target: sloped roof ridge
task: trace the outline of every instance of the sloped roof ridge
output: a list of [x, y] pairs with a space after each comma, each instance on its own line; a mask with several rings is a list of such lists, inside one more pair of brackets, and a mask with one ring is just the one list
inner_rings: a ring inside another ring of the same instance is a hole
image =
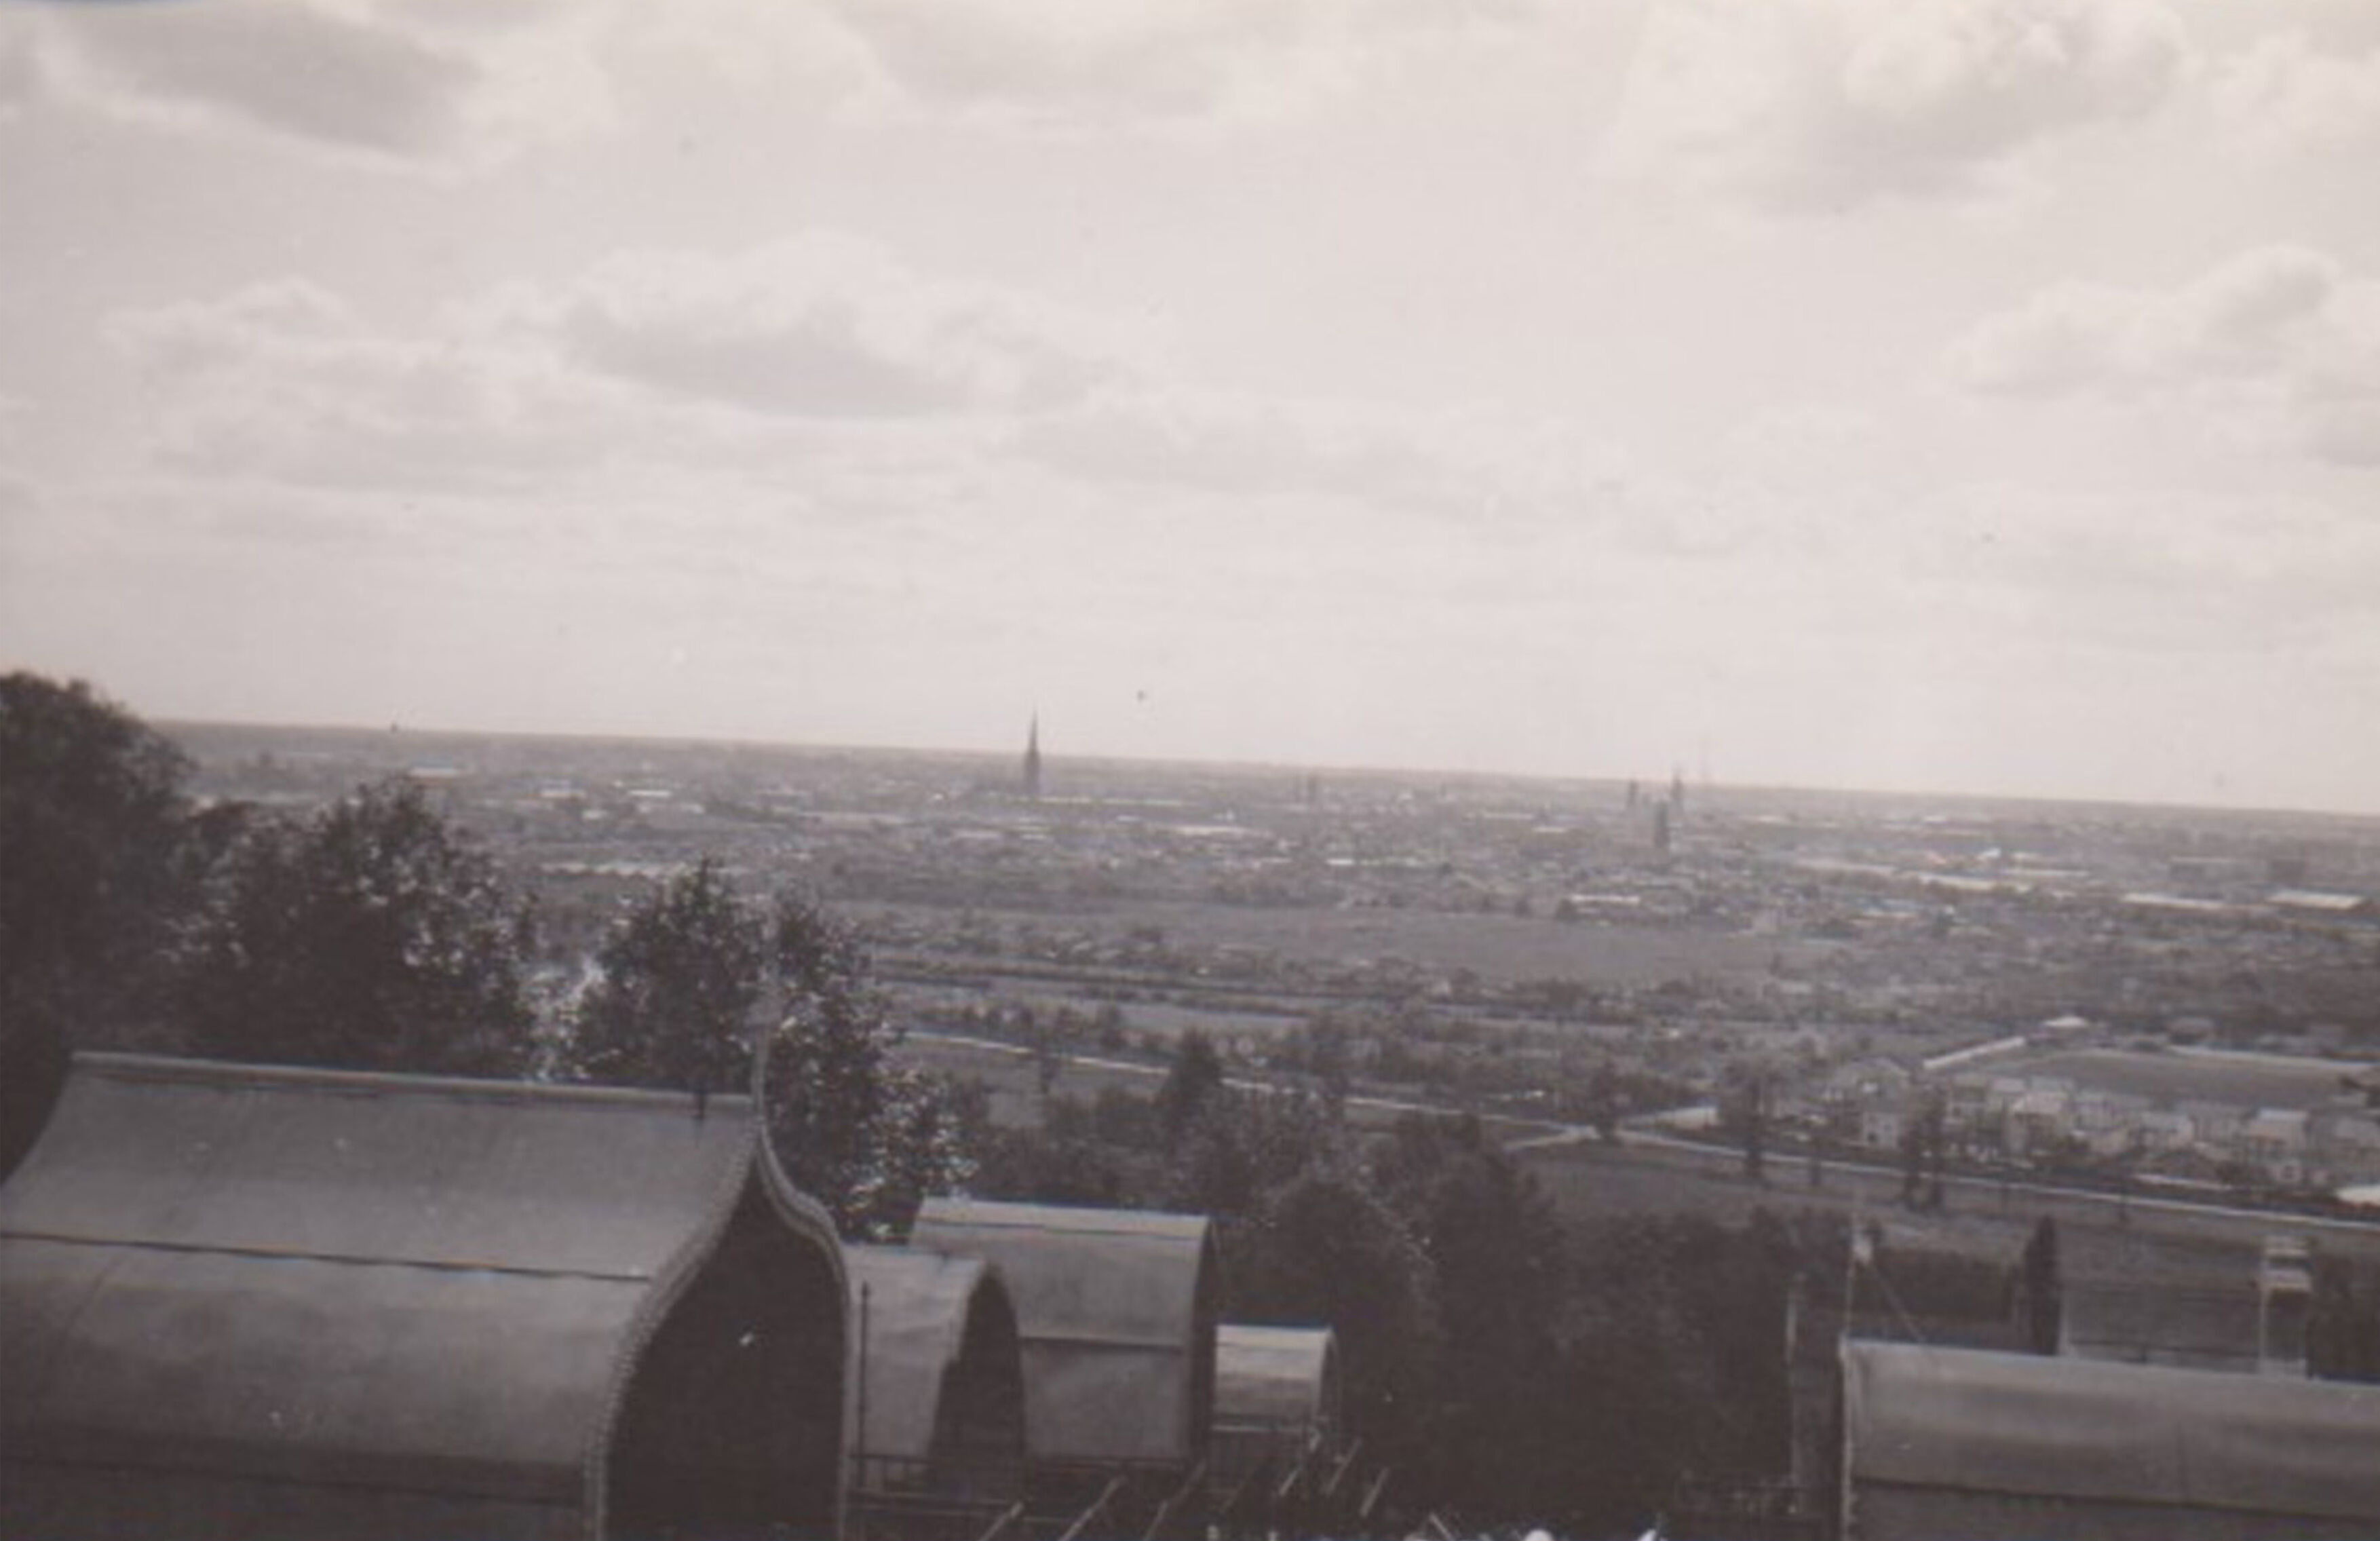
[[[245, 1448], [221, 1469], [227, 1479], [405, 1490], [422, 1471], [450, 1473], [433, 1486], [455, 1494], [571, 1502], [600, 1530], [609, 1450], [637, 1365], [675, 1304], [727, 1239], [738, 1206], [748, 1195], [818, 1251], [841, 1292], [845, 1282], [838, 1243], [824, 1210], [780, 1169], [747, 1098], [80, 1053], [51, 1129], [0, 1199], [0, 1230], [29, 1259], [67, 1259], [11, 1280], [22, 1298], [18, 1329], [79, 1336], [100, 1301], [113, 1313], [102, 1327], [121, 1361], [157, 1339], [152, 1320], [173, 1288], [204, 1304], [256, 1289], [307, 1310], [223, 1317], [218, 1310], [207, 1353], [306, 1414], [305, 1422], [345, 1431], [337, 1444]], [[109, 1148], [114, 1131], [168, 1152], [193, 1131], [225, 1147], [254, 1127], [319, 1140], [396, 1120], [445, 1134], [455, 1128], [551, 1130], [551, 1115], [516, 1126], [510, 1107], [563, 1115], [577, 1142], [540, 1175], [509, 1163], [516, 1150], [554, 1143], [538, 1134], [501, 1156], [471, 1190], [398, 1185], [344, 1212], [368, 1212], [393, 1195], [407, 1216], [426, 1193], [431, 1241], [369, 1227], [287, 1228], [275, 1219], [280, 1199], [250, 1203], [228, 1222], [200, 1221], [204, 1207], [264, 1171], [282, 1152], [271, 1148], [235, 1175], [199, 1169], [187, 1194], [143, 1183], [141, 1171], [103, 1162], [93, 1177], [77, 1170], [72, 1152]], [[6, 1410], [36, 1444], [55, 1416], [108, 1429], [121, 1460], [175, 1461], [188, 1419], [157, 1411], [153, 1392], [120, 1373], [111, 1384], [80, 1383], [72, 1407], [54, 1414], [47, 1396], [28, 1391]], [[304, 1392], [277, 1389], [300, 1360], [277, 1341], [285, 1326], [331, 1334], [328, 1342], [378, 1341], [373, 1313], [395, 1311], [415, 1325], [388, 1341], [406, 1351], [403, 1372], [368, 1383], [317, 1376]], [[635, 1174], [635, 1204], [601, 1236], [585, 1222], [610, 1201], [601, 1185], [559, 1195], [558, 1206], [537, 1202], [540, 1176], [567, 1175], [589, 1162], [591, 1149]], [[161, 1129], [152, 1119], [123, 1117], [153, 1098], [203, 1100], [226, 1092], [226, 1105], [201, 1109], [195, 1125]], [[89, 1206], [129, 1202], [153, 1211], [112, 1228]], [[292, 1099], [258, 1123], [236, 1110], [242, 1097]], [[119, 1265], [106, 1256], [140, 1261], [136, 1289], [103, 1289]], [[457, 1400], [453, 1387], [478, 1379], [504, 1394]], [[325, 1287], [322, 1264], [353, 1265], [351, 1281]], [[352, 1121], [334, 1099], [360, 1097], [378, 1107]], [[486, 1246], [457, 1243], [447, 1232], [477, 1228]], [[657, 1148], [638, 1127], [672, 1133]]]
[[[567, 1082], [493, 1079], [273, 1063], [258, 1063], [80, 1050], [74, 1058], [78, 1069], [112, 1080], [217, 1086], [246, 1086], [339, 1094], [447, 1098], [476, 1102], [533, 1102], [552, 1105], [608, 1106], [647, 1111], [692, 1106], [698, 1100], [692, 1092]], [[712, 1093], [704, 1100], [726, 1112], [741, 1112], [749, 1106], [749, 1096], [740, 1093]]]
[[939, 1221], [993, 1229], [1034, 1231], [1056, 1230], [1081, 1235], [1163, 1236], [1193, 1241], [1209, 1232], [1212, 1222], [1208, 1216], [1173, 1212], [965, 1198], [929, 1197], [920, 1214]]

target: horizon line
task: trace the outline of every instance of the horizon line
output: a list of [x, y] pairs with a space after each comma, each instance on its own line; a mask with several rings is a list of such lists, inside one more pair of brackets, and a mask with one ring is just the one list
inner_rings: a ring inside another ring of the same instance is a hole
[[[734, 735], [620, 731], [468, 728], [461, 727], [180, 717], [150, 720], [163, 733], [176, 727], [320, 732], [379, 735], [412, 734], [463, 738], [638, 743], [841, 754], [902, 753], [1006, 761], [1015, 758], [1014, 748], [956, 747], [946, 745], [834, 743]], [[2380, 809], [2360, 810], [2307, 805], [2183, 802], [2170, 799], [1941, 788], [1838, 785], [1790, 782], [1715, 780], [1705, 778], [1687, 783], [1692, 790], [2022, 804], [2230, 816], [2295, 817], [2380, 822]], [[1052, 753], [1044, 747], [1044, 762], [1120, 766], [1191, 766], [1233, 770], [1625, 786], [1632, 782], [1656, 788], [1666, 784], [1666, 776], [1605, 772], [1572, 772], [1184, 756], [1160, 758], [1108, 753]]]

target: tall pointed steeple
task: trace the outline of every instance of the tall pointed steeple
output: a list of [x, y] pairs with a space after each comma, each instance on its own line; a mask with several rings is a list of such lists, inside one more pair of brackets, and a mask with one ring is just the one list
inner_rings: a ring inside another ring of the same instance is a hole
[[1027, 798], [1038, 800], [1041, 794], [1042, 763], [1038, 741], [1038, 710], [1032, 717], [1028, 732], [1028, 740], [1023, 761], [1023, 792]]

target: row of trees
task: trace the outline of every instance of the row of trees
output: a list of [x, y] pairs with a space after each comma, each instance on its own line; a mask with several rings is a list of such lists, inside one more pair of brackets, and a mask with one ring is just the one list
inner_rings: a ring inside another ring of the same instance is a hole
[[1587, 1534], [1645, 1524], [1686, 1475], [1773, 1467], [1782, 1459], [1786, 1425], [1781, 1300], [1801, 1250], [1779, 1225], [1729, 1229], [1693, 1216], [1562, 1223], [1532, 1179], [1475, 1120], [1409, 1114], [1385, 1132], [1349, 1125], [1330, 1096], [1232, 1088], [1214, 1047], [1196, 1031], [1183, 1035], [1166, 1081], [1152, 1096], [1111, 1087], [1091, 1098], [1050, 1097], [1041, 1128], [983, 1131], [977, 1190], [994, 1196], [1188, 1210], [1213, 1215], [1221, 1230], [1228, 1320], [1331, 1324], [1342, 1342], [1349, 1420], [1371, 1455], [1396, 1467], [1398, 1491], [1477, 1520], [1526, 1516]]
[[959, 1101], [946, 1086], [891, 1059], [895, 1034], [856, 940], [816, 905], [790, 893], [751, 900], [710, 859], [663, 883], [619, 917], [601, 940], [589, 989], [556, 996], [533, 979], [534, 911], [484, 851], [439, 814], [418, 784], [400, 778], [367, 786], [305, 818], [234, 806], [200, 807], [186, 793], [189, 763], [170, 742], [89, 689], [19, 673], [0, 678], [0, 1175], [22, 1159], [76, 1046], [159, 1050], [284, 1063], [484, 1076], [527, 1076], [713, 1092], [747, 1089], [759, 1064], [772, 1141], [796, 1181], [826, 1203], [847, 1235], [880, 1236], [904, 1227], [921, 1195], [965, 1178]]

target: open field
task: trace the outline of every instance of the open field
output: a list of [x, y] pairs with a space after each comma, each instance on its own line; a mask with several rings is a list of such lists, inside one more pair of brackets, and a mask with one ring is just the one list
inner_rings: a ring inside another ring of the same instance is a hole
[[2056, 1218], [2072, 1266], [2081, 1276], [2117, 1274], [2173, 1285], [2244, 1278], [2265, 1234], [2305, 1235], [2326, 1253], [2380, 1260], [2380, 1225], [2325, 1224], [2286, 1214], [2256, 1214], [2134, 1200], [2126, 1205], [2109, 1195], [1953, 1177], [1946, 1183], [1946, 1204], [1940, 1211], [1916, 1212], [1900, 1206], [1898, 1172], [1828, 1163], [1823, 1187], [1811, 1188], [1800, 1159], [1772, 1159], [1766, 1185], [1747, 1181], [1734, 1154], [1633, 1145], [1617, 1149], [1589, 1143], [1555, 1146], [1523, 1152], [1524, 1165], [1563, 1217], [1583, 1219], [1619, 1215], [1693, 1211], [1729, 1224], [1742, 1223], [1756, 1210], [1827, 1209], [1878, 1223], [1888, 1243], [2009, 1262], [2017, 1256], [2039, 1217]]
[[2341, 1094], [2341, 1076], [2354, 1066], [2318, 1061], [2289, 1061], [2271, 1056], [2095, 1050], [2082, 1050], [1999, 1062], [1987, 1068], [2010, 1074], [2063, 1077], [2086, 1089], [2143, 1096], [2168, 1105], [2185, 1100], [2215, 1101], [2247, 1107], [2307, 1110], [2332, 1101]]
[[[990, 1094], [992, 1121], [1007, 1127], [1028, 1127], [1040, 1122], [1038, 1070], [1030, 1052], [1019, 1047], [973, 1038], [912, 1032], [898, 1050], [907, 1062], [964, 1080], [980, 1080]], [[1105, 1088], [1116, 1087], [1145, 1095], [1155, 1091], [1168, 1070], [1162, 1064], [1095, 1055], [1067, 1057], [1052, 1087], [1053, 1095], [1093, 1097]], [[1409, 1112], [1424, 1112], [1451, 1117], [1450, 1110], [1391, 1098], [1358, 1094], [1346, 1099], [1346, 1118], [1357, 1129], [1383, 1129]], [[1544, 1135], [1560, 1124], [1485, 1113], [1480, 1121], [1490, 1135], [1504, 1140]], [[1234, 1077], [1230, 1084], [1245, 1090], [1281, 1089], [1269, 1084]]]
[[[1079, 916], [1083, 928], [1119, 936], [1137, 928], [1157, 928], [1175, 946], [1237, 949], [1325, 964], [1402, 958], [1436, 970], [1467, 969], [1484, 979], [1503, 983], [1566, 977], [1621, 986], [1649, 986], [1671, 980], [1746, 981], [1765, 977], [1780, 951], [1791, 959], [1819, 943], [1689, 927], [1556, 921], [1548, 916], [1392, 908], [1274, 907], [1118, 897]], [[1008, 910], [988, 904], [970, 910], [985, 921], [1048, 927], [1067, 921], [1046, 909]], [[917, 904], [872, 903], [856, 907], [866, 913], [931, 913]]]
[[1468, 968], [1484, 978], [1506, 981], [1567, 977], [1619, 985], [1656, 984], [1670, 979], [1736, 979], [1765, 975], [1779, 946], [1775, 939], [1688, 928], [1563, 922], [1539, 916], [1381, 909], [1260, 909], [1219, 905], [1151, 904], [1146, 920], [1181, 940], [1275, 951], [1286, 956], [1337, 959], [1400, 957], [1438, 968]]
[[[898, 1052], [902, 1060], [960, 1080], [980, 1080], [990, 1092], [992, 1122], [1006, 1128], [1030, 1128], [1041, 1122], [1038, 1070], [1029, 1051], [913, 1033], [904, 1040]], [[1163, 1067], [1130, 1065], [1127, 1062], [1103, 1060], [1091, 1064], [1073, 1060], [1063, 1065], [1052, 1085], [1052, 1094], [1088, 1098], [1111, 1086], [1145, 1094], [1154, 1090], [1163, 1076]]]

